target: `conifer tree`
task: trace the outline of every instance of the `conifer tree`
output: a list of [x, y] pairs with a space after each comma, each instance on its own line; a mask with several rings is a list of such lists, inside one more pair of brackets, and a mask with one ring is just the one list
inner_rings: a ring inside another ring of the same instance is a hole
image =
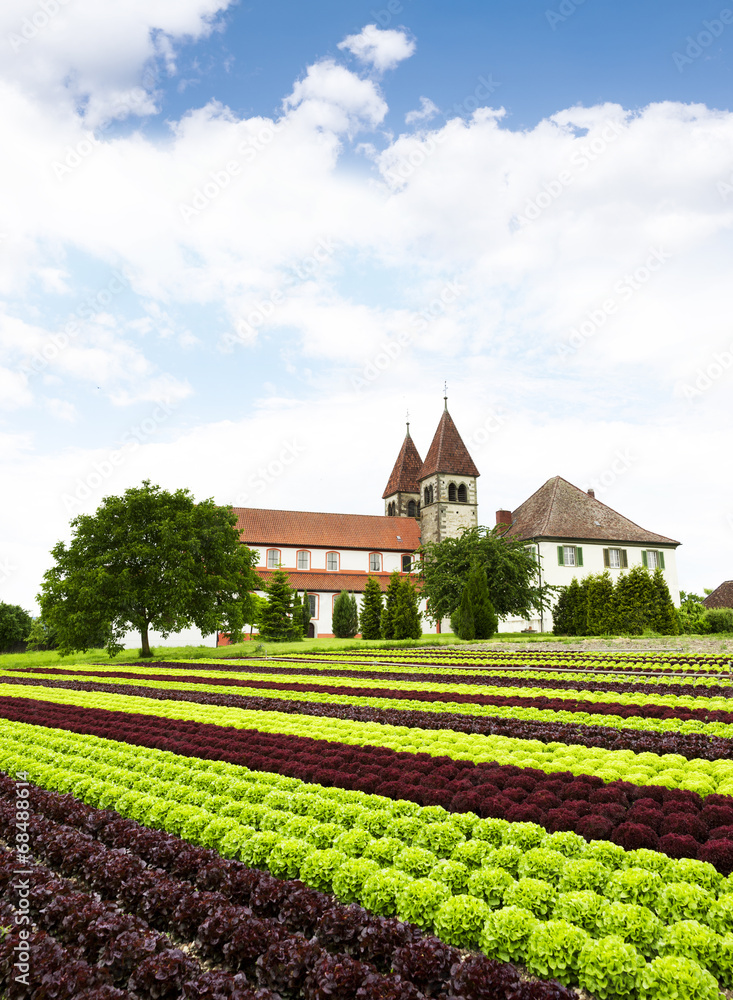
[[274, 570], [267, 591], [267, 600], [261, 609], [259, 616], [259, 631], [261, 638], [267, 641], [291, 641], [302, 637], [301, 617], [296, 625], [293, 620], [293, 592], [289, 585], [289, 576], [284, 570]]
[[617, 581], [614, 592], [614, 622], [613, 631], [618, 634], [642, 634], [645, 628], [655, 628], [654, 613], [654, 589], [651, 575], [644, 566], [638, 565], [631, 568], [628, 573], [621, 574]]
[[304, 634], [303, 627], [303, 614], [304, 610], [301, 598], [297, 591], [293, 591], [292, 619], [293, 638], [302, 638]]
[[588, 605], [588, 591], [589, 589], [588, 576], [578, 583], [578, 590], [573, 609], [573, 634], [580, 636], [588, 635], [588, 625], [587, 621]]
[[651, 627], [661, 634], [676, 635], [681, 633], [678, 615], [673, 602], [665, 579], [662, 571], [658, 566], [654, 572], [652, 579], [654, 622]]
[[308, 634], [312, 616], [311, 611], [309, 595], [307, 591], [305, 591], [302, 600], [302, 622], [303, 636], [308, 638]]
[[418, 609], [418, 597], [416, 589], [410, 578], [408, 577], [398, 582], [399, 586], [392, 613], [393, 639], [400, 639], [410, 638], [417, 639], [422, 637], [421, 615]]
[[498, 620], [491, 603], [485, 569], [475, 560], [472, 564], [462, 592], [460, 605], [451, 620], [452, 628], [461, 639], [488, 639], [498, 630]]
[[379, 639], [381, 635], [381, 618], [383, 607], [382, 591], [378, 579], [370, 575], [367, 580], [362, 600], [362, 605], [360, 617], [360, 629], [362, 639], [368, 640]]
[[568, 586], [564, 586], [559, 589], [558, 598], [552, 610], [553, 624], [553, 634], [558, 635], [569, 635], [572, 627], [572, 620], [570, 612], [571, 608], [571, 599]]
[[334, 603], [332, 622], [333, 634], [338, 638], [353, 638], [358, 630], [358, 611], [354, 594], [349, 594], [345, 591], [341, 591]]
[[570, 584], [564, 589], [564, 597], [563, 606], [561, 610], [562, 618], [562, 629], [555, 634], [574, 635], [578, 634], [576, 630], [580, 621], [581, 614], [580, 610], [583, 604], [583, 596], [580, 585], [576, 577], [573, 577]]
[[587, 635], [604, 635], [611, 634], [613, 630], [613, 612], [614, 586], [609, 572], [607, 570], [600, 574], [595, 574], [587, 577]]
[[395, 570], [391, 575], [389, 584], [385, 595], [385, 599], [380, 619], [380, 634], [382, 639], [394, 639], [393, 613], [400, 586], [400, 576], [399, 572]]

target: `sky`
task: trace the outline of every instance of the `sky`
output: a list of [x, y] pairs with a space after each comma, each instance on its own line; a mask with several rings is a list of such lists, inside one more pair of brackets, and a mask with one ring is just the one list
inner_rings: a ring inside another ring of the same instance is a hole
[[498, 508], [515, 509], [550, 477], [559, 474], [649, 530], [677, 539], [680, 586], [699, 593], [733, 576], [733, 468], [730, 439], [733, 392], [733, 113], [733, 7], [689, 0], [459, 0], [449, 5], [426, 0], [230, 2], [226, 0], [14, 0], [0, 10], [0, 599], [32, 611], [53, 544], [71, 537], [70, 520], [144, 480], [236, 506], [383, 514], [382, 493], [410, 417], [412, 436], [424, 457], [440, 417], [445, 383], [452, 415], [479, 468], [479, 522], [491, 526]]

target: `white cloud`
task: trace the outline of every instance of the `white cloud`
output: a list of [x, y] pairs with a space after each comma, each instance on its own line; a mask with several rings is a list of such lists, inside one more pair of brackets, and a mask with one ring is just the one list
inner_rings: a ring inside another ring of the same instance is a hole
[[404, 31], [391, 29], [380, 29], [373, 23], [364, 27], [360, 33], [348, 36], [339, 44], [338, 48], [351, 52], [359, 61], [371, 65], [379, 72], [395, 68], [400, 62], [412, 56], [416, 49], [416, 44]]
[[437, 114], [439, 114], [439, 109], [431, 99], [421, 95], [420, 102], [420, 108], [409, 112], [405, 116], [405, 123], [409, 125], [430, 120]]
[[[634, 441], [642, 458], [609, 492], [608, 502], [650, 529], [681, 538], [688, 588], [715, 585], [733, 556], [733, 476], [709, 428], [727, 426], [733, 365], [692, 398], [685, 393], [730, 345], [733, 200], [723, 201], [717, 185], [731, 176], [733, 115], [696, 105], [657, 104], [632, 113], [614, 105], [563, 110], [531, 128], [513, 132], [492, 108], [429, 129], [426, 102], [396, 139], [378, 133], [388, 108], [378, 86], [329, 59], [310, 66], [285, 100], [279, 118], [243, 117], [214, 102], [183, 115], [164, 138], [135, 134], [91, 142], [85, 121], [67, 104], [49, 99], [76, 40], [55, 63], [41, 39], [33, 85], [0, 83], [0, 116], [4, 139], [0, 187], [14, 194], [5, 204], [0, 247], [0, 288], [9, 300], [0, 324], [0, 395], [14, 423], [12, 436], [0, 415], [0, 478], [23, 486], [4, 499], [0, 557], [13, 546], [11, 526], [35, 546], [18, 582], [23, 601], [33, 597], [52, 543], [64, 532], [69, 514], [59, 498], [107, 453], [104, 448], [46, 455], [43, 436], [32, 438], [25, 425], [34, 399], [63, 418], [91, 386], [118, 406], [218, 392], [214, 368], [241, 364], [247, 373], [247, 420], [183, 430], [175, 405], [166, 424], [166, 444], [147, 440], [103, 488], [116, 493], [146, 476], [227, 502], [248, 491], [254, 505], [313, 508], [324, 506], [323, 450], [254, 494], [248, 479], [271, 461], [295, 426], [347, 459], [328, 483], [329, 508], [379, 513], [381, 491], [400, 443], [402, 414], [409, 403], [424, 453], [439, 413], [443, 377], [450, 379], [454, 417], [468, 440], [500, 405], [508, 419], [475, 445], [484, 522], [498, 506], [516, 506], [551, 475], [560, 474], [583, 487], [619, 449]], [[19, 368], [59, 332], [44, 309], [48, 297], [74, 317], [89, 299], [93, 306], [73, 341], [27, 382]], [[130, 65], [143, 66], [155, 20], [173, 40], [185, 36], [172, 4], [153, 4]], [[216, 351], [223, 332], [257, 314], [250, 336], [225, 357]], [[100, 67], [94, 79], [98, 100], [135, 74]], [[185, 3], [193, 34], [220, 5]], [[128, 275], [110, 303], [99, 300], [117, 270]], [[441, 291], [453, 280], [463, 287], [448, 309], [441, 308]], [[642, 268], [655, 247], [670, 257], [647, 276]], [[374, 151], [359, 164], [343, 155], [358, 144]], [[74, 442], [85, 421], [63, 427]], [[571, 353], [557, 353], [582, 328]], [[368, 383], [361, 393], [352, 388], [354, 374]], [[616, 307], [593, 325], [608, 300]], [[77, 260], [93, 262], [93, 270], [81, 273]], [[176, 44], [165, 56], [173, 72]]]
[[232, 0], [127, 0], [123, 3], [100, 4], [97, 0], [16, 0], [0, 8], [0, 76], [21, 83], [25, 90], [45, 102], [71, 108], [76, 104], [85, 105], [87, 122], [94, 124], [109, 118], [123, 118], [131, 114], [151, 114], [155, 109], [155, 67], [159, 59], [169, 75], [175, 72], [174, 43], [185, 39], [194, 40], [211, 32], [217, 14], [228, 7]]

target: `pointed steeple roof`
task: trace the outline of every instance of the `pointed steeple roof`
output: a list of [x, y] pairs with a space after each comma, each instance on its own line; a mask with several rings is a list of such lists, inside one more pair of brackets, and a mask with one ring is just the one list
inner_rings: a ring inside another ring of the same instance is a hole
[[678, 541], [642, 528], [586, 492], [576, 487], [561, 477], [557, 476], [550, 479], [516, 510], [512, 513], [512, 524], [505, 534], [522, 538], [551, 538], [661, 545], [680, 545]]
[[419, 479], [438, 473], [478, 477], [480, 474], [469, 453], [448, 411], [446, 399], [444, 411], [422, 468], [419, 474]]
[[423, 464], [420, 456], [410, 434], [408, 422], [406, 435], [384, 492], [383, 499], [400, 492], [419, 494], [420, 490], [419, 480], [420, 470]]

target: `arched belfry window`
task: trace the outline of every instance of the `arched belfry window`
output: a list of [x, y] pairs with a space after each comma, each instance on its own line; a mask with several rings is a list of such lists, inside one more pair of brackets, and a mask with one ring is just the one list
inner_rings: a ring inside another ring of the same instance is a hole
[[455, 483], [450, 483], [448, 487], [448, 498], [449, 502], [456, 502], [457, 498], [457, 491]]
[[433, 503], [433, 486], [429, 485], [424, 488], [424, 505], [426, 506]]
[[407, 513], [409, 517], [416, 517], [417, 511], [417, 506], [415, 501], [411, 499], [408, 503], [407, 508]]
[[388, 516], [395, 516], [396, 509], [395, 504], [394, 502], [389, 502], [387, 510]]
[[467, 502], [467, 489], [466, 485], [462, 483], [458, 486], [457, 497], [458, 501], [463, 503]]

